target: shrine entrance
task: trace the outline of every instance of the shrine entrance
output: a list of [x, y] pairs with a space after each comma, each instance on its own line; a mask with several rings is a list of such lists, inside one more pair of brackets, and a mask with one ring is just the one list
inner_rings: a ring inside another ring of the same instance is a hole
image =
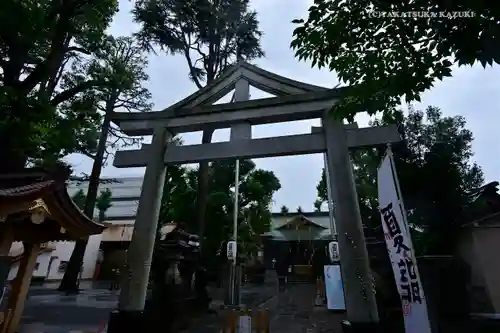
[[[353, 325], [368, 326], [379, 323], [367, 253], [349, 154], [349, 150], [365, 147], [384, 146], [388, 143], [401, 141], [396, 126], [387, 126], [360, 128], [355, 124], [345, 124], [332, 118], [328, 113], [332, 106], [347, 95], [345, 88], [330, 89], [291, 80], [267, 71], [243, 61], [239, 62], [224, 71], [215, 81], [188, 97], [162, 111], [146, 113], [114, 112], [112, 120], [124, 134], [131, 136], [152, 135], [152, 143], [143, 145], [141, 149], [116, 152], [114, 166], [119, 168], [136, 167], [146, 167], [133, 235], [128, 253], [128, 267], [129, 279], [123, 284], [118, 310], [111, 318], [108, 332], [139, 332], [141, 325], [141, 314], [143, 310], [165, 176], [166, 166], [170, 164], [183, 164], [226, 159], [245, 159], [318, 153], [325, 153], [326, 164], [330, 182], [329, 188], [334, 204], [334, 214], [339, 246], [340, 260], [346, 300], [347, 318]], [[252, 139], [252, 125], [275, 123], [318, 118], [322, 119], [322, 127], [311, 127], [311, 133], [258, 139]], [[177, 146], [171, 140], [174, 135], [187, 132], [200, 131], [206, 129], [231, 128], [230, 142]], [[276, 97], [253, 100], [249, 100], [249, 89], [250, 85]], [[234, 89], [233, 103], [212, 104]]]
[[[2, 312], [0, 312], [0, 333], [13, 333], [18, 331], [25, 301], [33, 274], [37, 267], [39, 255], [53, 249], [51, 242], [60, 241], [74, 241], [96, 234], [100, 234], [105, 229], [105, 225], [93, 221], [85, 216], [69, 197], [66, 187], [66, 181], [69, 174], [64, 170], [50, 172], [40, 169], [26, 169], [14, 174], [8, 174], [0, 175], [0, 268], [0, 289], [3, 293], [10, 267], [18, 268], [12, 283], [8, 299], [2, 303]], [[47, 267], [58, 266], [52, 265], [52, 259]]]

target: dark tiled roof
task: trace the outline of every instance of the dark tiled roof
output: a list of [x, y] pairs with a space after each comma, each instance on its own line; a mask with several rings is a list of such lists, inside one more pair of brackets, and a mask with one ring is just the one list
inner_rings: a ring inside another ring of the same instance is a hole
[[[106, 226], [87, 217], [75, 204], [68, 194], [65, 179], [60, 174], [56, 175], [36, 169], [26, 169], [21, 172], [11, 175], [0, 175], [0, 215], [6, 214], [17, 221], [13, 223], [15, 240], [25, 240], [24, 237], [30, 237], [34, 240], [41, 241], [78, 239], [102, 232]], [[37, 199], [42, 199], [46, 205], [51, 215], [43, 224], [36, 225], [27, 221], [22, 212], [12, 214], [9, 208], [15, 205], [26, 205]], [[66, 232], [61, 234], [61, 226]]]
[[55, 185], [55, 182], [51, 180], [45, 181], [9, 188], [0, 188], [0, 198], [4, 199], [9, 198], [22, 198], [28, 196], [40, 194], [44, 190], [49, 190], [49, 188]]

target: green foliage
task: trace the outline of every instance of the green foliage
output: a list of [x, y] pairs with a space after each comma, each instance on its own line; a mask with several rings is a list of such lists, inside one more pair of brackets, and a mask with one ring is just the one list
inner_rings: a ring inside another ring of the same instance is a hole
[[263, 34], [258, 28], [257, 12], [249, 10], [249, 0], [222, 0], [218, 1], [206, 0], [190, 0], [184, 1], [162, 0], [140, 0], [135, 3], [134, 15], [136, 22], [142, 26], [138, 35], [148, 49], [152, 50], [156, 46], [169, 53], [184, 55], [188, 64], [190, 77], [201, 90], [203, 81], [209, 83], [222, 71], [239, 57], [250, 60], [264, 56], [264, 54], [260, 46], [260, 38]]
[[[155, 47], [172, 54], [180, 54], [185, 57], [189, 70], [189, 76], [199, 89], [213, 81], [222, 71], [238, 59], [245, 59], [249, 61], [264, 55], [260, 45], [260, 38], [263, 34], [258, 28], [257, 13], [249, 10], [249, 0], [190, 0], [184, 1], [162, 0], [140, 0], [135, 2], [135, 7], [133, 12], [136, 22], [140, 24], [141, 28], [137, 35], [147, 49], [153, 52]], [[197, 207], [193, 210], [198, 213], [195, 219], [198, 226], [197, 233], [203, 238], [206, 221], [209, 190], [209, 171], [208, 162], [201, 162], [199, 166], [199, 180], [196, 199]], [[212, 127], [203, 130], [202, 143], [210, 143], [214, 131]]]
[[[257, 236], [270, 230], [272, 196], [281, 186], [279, 181], [272, 172], [255, 168], [255, 164], [249, 160], [241, 160], [240, 165], [239, 211], [239, 235], [238, 239], [242, 244], [245, 252], [256, 252], [255, 241]], [[229, 239], [233, 231], [233, 223], [235, 162], [226, 162], [212, 163], [209, 170], [211, 177], [207, 211], [207, 227], [203, 242], [203, 252], [209, 261], [212, 260], [221, 242]], [[168, 166], [160, 217], [160, 223], [173, 222], [183, 222], [189, 231], [196, 228], [195, 222], [196, 214], [195, 210], [198, 176], [198, 170], [180, 166]]]
[[100, 221], [104, 221], [106, 217], [105, 213], [112, 205], [112, 195], [111, 191], [107, 188], [103, 190], [101, 190], [100, 194], [97, 198], [96, 203], [96, 208], [98, 209], [99, 215], [99, 219]]
[[287, 206], [283, 205], [282, 207], [281, 205], [280, 212], [284, 214], [288, 214], [289, 212], [289, 210]]
[[105, 189], [100, 191], [100, 194], [97, 199], [96, 204], [96, 208], [100, 211], [105, 211], [111, 207], [112, 205], [111, 200], [112, 202], [112, 192], [107, 188]]
[[[101, 191], [96, 201], [96, 207], [99, 212], [99, 220], [105, 220], [105, 213], [112, 205], [112, 192], [107, 188]], [[87, 197], [83, 189], [79, 189], [72, 197], [72, 199], [77, 206], [83, 211], [87, 198]]]
[[322, 201], [318, 199], [318, 201], [317, 199], [314, 203], [315, 212], [321, 212], [321, 207], [323, 202]]
[[73, 87], [65, 87], [59, 83], [67, 65], [76, 57], [83, 54], [89, 55], [99, 51], [102, 44], [105, 31], [117, 9], [117, 0], [94, 0], [56, 1], [7, 0], [0, 3], [0, 65], [2, 74], [0, 78], [0, 106], [3, 111], [0, 117], [0, 137], [2, 141], [0, 152], [2, 159], [13, 161], [2, 166], [2, 170], [23, 167], [26, 161], [32, 159], [57, 158], [78, 150], [78, 146], [86, 144], [94, 140], [86, 128], [94, 128], [95, 123], [99, 121], [97, 114], [87, 111], [86, 106], [93, 101], [84, 100], [70, 107], [66, 105], [59, 107], [62, 103], [69, 102], [75, 95], [103, 82], [81, 80]]
[[77, 206], [82, 210], [84, 209], [86, 198], [85, 191], [84, 193], [83, 189], [79, 189], [72, 197], [72, 199]]
[[[471, 201], [471, 196], [467, 193], [483, 184], [483, 175], [479, 166], [470, 162], [472, 155], [471, 145], [474, 135], [465, 127], [466, 123], [463, 117], [443, 117], [438, 107], [428, 107], [425, 112], [411, 108], [408, 115], [401, 120], [400, 125], [404, 143], [393, 148], [398, 176], [410, 224], [423, 229], [423, 233], [415, 233], [417, 251], [426, 254], [450, 254], [454, 249], [457, 234], [465, 216], [464, 211]], [[358, 197], [363, 223], [371, 233], [375, 228], [380, 236], [380, 217], [378, 212], [377, 177], [377, 169], [382, 157], [376, 149], [358, 151], [352, 155]], [[320, 181], [318, 188], [318, 196], [320, 200], [327, 201], [325, 181]], [[385, 124], [378, 119], [371, 125], [376, 126]]]
[[[124, 136], [110, 121], [110, 114], [115, 111], [142, 112], [151, 111], [152, 105], [150, 92], [142, 86], [149, 78], [145, 71], [148, 64], [147, 58], [142, 49], [135, 39], [131, 37], [119, 37], [107, 36], [99, 53], [92, 57], [79, 57], [72, 62], [71, 71], [65, 73], [62, 82], [63, 86], [69, 88], [75, 87], [82, 81], [106, 82], [106, 84], [94, 87], [76, 95], [67, 103], [70, 108], [83, 103], [88, 112], [96, 113], [100, 118], [101, 135], [106, 134], [101, 139], [105, 140], [105, 151], [97, 153], [102, 155], [102, 160], [98, 163], [105, 163], [110, 152], [109, 150], [137, 145], [143, 139]], [[91, 158], [95, 158], [96, 144], [85, 143], [79, 146], [79, 152]], [[94, 139], [99, 135], [98, 127], [94, 125], [86, 127], [90, 132], [87, 136]]]
[[[312, 59], [312, 66], [327, 67], [336, 73], [341, 81], [352, 86], [345, 93], [350, 96], [334, 107], [334, 112], [340, 117], [351, 119], [357, 111], [366, 110], [371, 114], [381, 110], [388, 116], [394, 113], [403, 96], [407, 103], [420, 100], [420, 94], [433, 86], [435, 81], [451, 75], [452, 64], [471, 65], [478, 61], [484, 66], [500, 62], [500, 48], [496, 42], [499, 37], [500, 6], [495, 2], [483, 2], [463, 0], [451, 1], [421, 0], [382, 1], [336, 0], [316, 0], [310, 8], [307, 21], [301, 20], [294, 20], [299, 26], [294, 32], [295, 37], [291, 45], [295, 49], [298, 59]], [[434, 13], [436, 17], [429, 18], [422, 15], [417, 15], [401, 18], [391, 14], [412, 11]], [[473, 17], [451, 18], [441, 13], [449, 13], [451, 16], [453, 11], [468, 11]]]
[[303, 211], [303, 210], [300, 205], [298, 208], [297, 206], [296, 212], [298, 213], [302, 213]]

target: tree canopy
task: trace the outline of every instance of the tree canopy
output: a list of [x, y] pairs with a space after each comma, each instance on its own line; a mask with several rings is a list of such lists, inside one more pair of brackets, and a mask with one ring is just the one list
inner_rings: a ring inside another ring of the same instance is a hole
[[[415, 234], [417, 251], [427, 254], [450, 254], [454, 249], [457, 233], [462, 223], [467, 222], [464, 212], [472, 201], [469, 192], [483, 184], [483, 175], [479, 166], [471, 162], [473, 134], [466, 128], [466, 123], [463, 117], [443, 117], [439, 108], [430, 106], [424, 111], [410, 108], [409, 114], [400, 121], [401, 132], [404, 142], [393, 147], [395, 162], [402, 193], [410, 224], [424, 231]], [[375, 148], [356, 151], [352, 156], [361, 216], [368, 233], [381, 236], [380, 217], [378, 210], [377, 177], [377, 169], [383, 156]], [[323, 170], [323, 176], [317, 187], [319, 200], [327, 201], [325, 179]], [[380, 119], [371, 124], [376, 126], [384, 124]]]
[[[150, 111], [152, 105], [150, 101], [151, 95], [143, 85], [148, 79], [145, 69], [147, 62], [146, 56], [133, 37], [117, 37], [107, 36], [100, 53], [92, 57], [74, 59], [72, 66], [72, 70], [64, 75], [63, 84], [70, 86], [76, 86], [81, 80], [92, 81], [105, 81], [106, 85], [96, 86], [74, 97], [88, 101], [86, 107], [93, 110], [102, 118], [97, 148], [94, 153], [84, 146], [80, 148], [81, 153], [94, 160], [88, 183], [84, 213], [91, 217], [97, 202], [99, 206], [98, 193], [99, 181], [102, 168], [105, 164], [110, 153], [108, 149], [121, 148], [139, 143], [141, 139], [126, 137], [111, 124], [111, 116], [114, 111], [121, 110], [140, 112]], [[88, 240], [78, 240], [74, 248], [59, 290], [69, 292], [78, 290], [77, 284], [79, 271], [82, 264]], [[104, 218], [104, 210], [100, 209], [100, 218]]]
[[151, 51], [156, 46], [165, 51], [174, 54], [182, 54], [186, 59], [190, 77], [199, 89], [212, 80], [239, 57], [250, 60], [263, 56], [263, 52], [260, 46], [260, 38], [263, 34], [258, 28], [257, 12], [249, 10], [249, 0], [222, 0], [218, 1], [204, 0], [173, 1], [168, 0], [141, 0], [136, 2], [134, 11], [135, 19], [141, 26], [138, 36]]
[[[211, 82], [226, 68], [231, 65], [239, 58], [249, 61], [264, 55], [260, 43], [261, 32], [258, 28], [257, 13], [249, 9], [249, 0], [193, 0], [183, 1], [161, 0], [140, 0], [135, 3], [134, 13], [135, 21], [141, 25], [141, 29], [137, 35], [147, 49], [152, 50], [156, 47], [171, 54], [179, 54], [185, 57], [188, 67], [189, 76], [196, 86], [200, 89]], [[208, 162], [200, 162], [199, 167], [198, 188], [196, 212], [197, 232], [201, 237], [204, 233], [209, 191], [209, 171]], [[201, 139], [203, 144], [211, 142], [214, 128], [205, 128]]]
[[91, 80], [79, 80], [75, 86], [65, 86], [60, 84], [67, 65], [77, 56], [96, 54], [100, 51], [104, 37], [104, 33], [117, 9], [117, 0], [96, 1], [92, 0], [58, 1], [23, 1], [7, 0], [0, 3], [0, 105], [3, 111], [0, 118], [0, 137], [2, 141], [0, 156], [10, 163], [2, 163], [0, 171], [9, 171], [21, 168], [31, 159], [42, 159], [48, 156], [61, 156], [78, 151], [79, 144], [88, 140], [87, 127], [94, 128], [99, 115], [89, 113], [84, 100], [70, 106], [60, 106], [88, 89], [107, 82]]
[[[246, 244], [246, 252], [255, 250], [255, 244], [259, 235], [270, 230], [272, 195], [282, 187], [273, 172], [255, 168], [255, 163], [250, 160], [241, 160], [240, 165], [239, 211], [239, 241]], [[215, 163], [211, 164], [209, 171], [211, 178], [207, 212], [207, 223], [208, 227], [202, 241], [205, 249], [204, 256], [211, 257], [217, 251], [221, 243], [229, 239], [233, 231], [233, 224], [232, 215], [234, 204], [234, 195], [235, 161]], [[160, 218], [160, 223], [171, 222], [181, 222], [190, 230], [196, 229], [195, 214], [198, 176], [198, 169], [179, 166], [168, 166]], [[213, 258], [208, 258], [210, 262]]]
[[[334, 107], [337, 116], [352, 118], [357, 111], [366, 110], [371, 114], [382, 110], [387, 116], [395, 112], [403, 96], [407, 103], [420, 100], [420, 94], [433, 86], [435, 81], [451, 75], [453, 65], [472, 65], [478, 61], [484, 66], [500, 62], [500, 48], [495, 41], [500, 37], [500, 5], [495, 2], [473, 1], [402, 0], [398, 1], [315, 0], [309, 11], [307, 20], [293, 20], [300, 25], [294, 32], [294, 39], [291, 44], [298, 58], [312, 60], [312, 66], [326, 67], [335, 72], [342, 82], [352, 86], [345, 92], [350, 96]], [[458, 11], [463, 14], [454, 16]]]
[[[99, 218], [102, 222], [105, 218], [105, 214], [108, 209], [112, 206], [112, 192], [107, 188], [102, 190], [97, 198], [96, 208], [98, 209], [99, 214]], [[73, 193], [72, 199], [79, 208], [83, 210], [85, 205], [86, 199], [86, 195], [83, 189], [79, 189], [74, 195]]]

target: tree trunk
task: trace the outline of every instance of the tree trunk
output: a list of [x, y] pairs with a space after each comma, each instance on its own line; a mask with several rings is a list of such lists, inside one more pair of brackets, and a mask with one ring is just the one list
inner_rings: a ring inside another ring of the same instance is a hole
[[10, 129], [8, 125], [4, 130], [0, 132], [0, 162], [0, 174], [4, 174], [8, 173], [17, 172], [25, 168], [27, 160], [26, 155], [24, 150], [19, 148], [24, 144], [19, 140], [23, 140], [23, 133], [29, 135], [25, 130], [16, 126]]
[[[97, 152], [93, 164], [86, 197], [84, 212], [89, 218], [93, 218], [95, 205], [97, 199], [100, 175], [102, 170], [103, 162], [110, 125], [110, 118], [115, 104], [116, 98], [111, 98], [107, 101], [105, 117], [102, 125]], [[84, 256], [88, 241], [88, 238], [75, 241], [75, 246], [69, 261], [64, 275], [58, 290], [68, 293], [79, 293], [78, 278], [83, 262]]]
[[[203, 238], [205, 227], [205, 218], [207, 205], [208, 201], [209, 187], [209, 162], [205, 161], [199, 164], [198, 180], [197, 199], [197, 211], [196, 224], [198, 229], [197, 233], [200, 238], [200, 243], [203, 244]], [[208, 129], [203, 131], [202, 144], [206, 144], [211, 142], [214, 131], [213, 129]]]

